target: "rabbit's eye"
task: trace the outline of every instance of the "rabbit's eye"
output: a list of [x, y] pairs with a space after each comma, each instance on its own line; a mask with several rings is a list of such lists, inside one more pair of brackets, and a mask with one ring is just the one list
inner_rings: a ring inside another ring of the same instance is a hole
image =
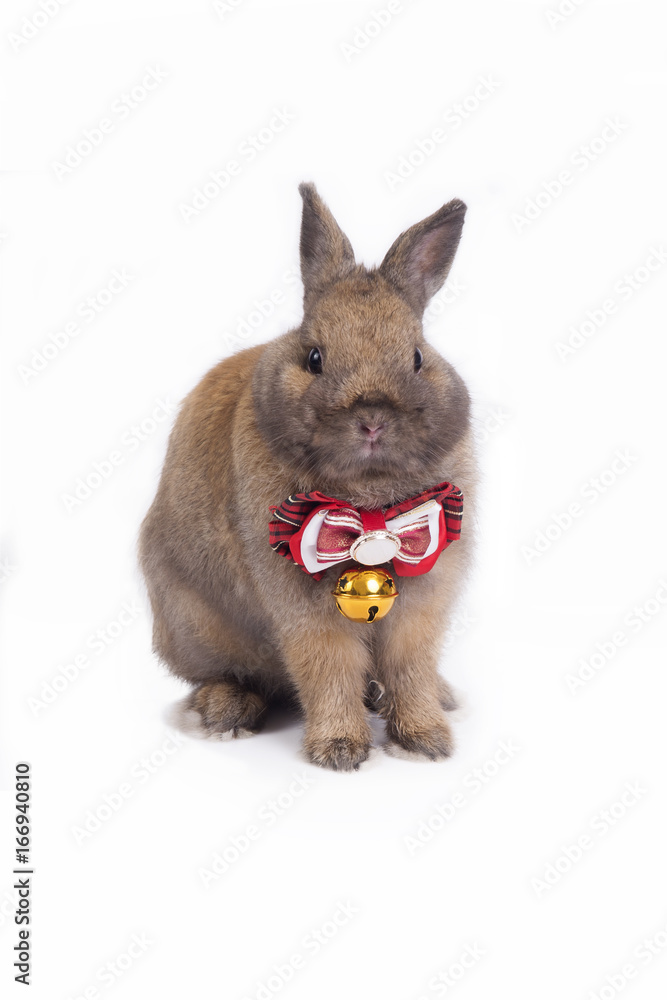
[[416, 373], [421, 369], [423, 361], [423, 356], [421, 350], [417, 348], [414, 354], [414, 369]]
[[309, 353], [307, 364], [308, 370], [310, 373], [318, 375], [322, 373], [323, 365], [323, 360], [320, 351], [316, 348], [312, 348]]

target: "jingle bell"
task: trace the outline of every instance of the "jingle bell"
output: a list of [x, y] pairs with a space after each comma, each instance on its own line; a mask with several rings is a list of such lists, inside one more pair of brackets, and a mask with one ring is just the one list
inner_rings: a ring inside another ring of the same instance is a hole
[[370, 623], [384, 617], [390, 610], [398, 594], [394, 580], [388, 572], [378, 568], [363, 568], [359, 566], [349, 569], [341, 575], [333, 592], [338, 610], [349, 620], [357, 622]]

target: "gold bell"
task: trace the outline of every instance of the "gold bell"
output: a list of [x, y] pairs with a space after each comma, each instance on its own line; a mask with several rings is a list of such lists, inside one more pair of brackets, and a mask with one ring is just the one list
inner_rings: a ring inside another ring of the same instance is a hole
[[341, 575], [333, 592], [338, 610], [349, 620], [357, 622], [370, 623], [384, 617], [390, 610], [398, 594], [394, 580], [388, 572], [377, 568], [352, 567]]

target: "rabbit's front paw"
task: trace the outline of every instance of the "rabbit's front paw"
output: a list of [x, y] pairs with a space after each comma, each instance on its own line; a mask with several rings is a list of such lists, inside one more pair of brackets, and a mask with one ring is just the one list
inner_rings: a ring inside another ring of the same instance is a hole
[[368, 758], [371, 746], [370, 735], [366, 732], [354, 736], [350, 735], [332, 735], [328, 732], [323, 733], [315, 731], [307, 735], [304, 744], [304, 750], [309, 760], [317, 765], [343, 771], [357, 770], [362, 762]]
[[387, 725], [387, 734], [391, 742], [405, 751], [435, 760], [451, 756], [454, 750], [454, 741], [449, 724], [444, 718], [434, 723], [420, 724], [413, 721], [404, 724], [398, 719], [391, 719]]
[[245, 689], [234, 680], [224, 681], [204, 684], [193, 692], [189, 699], [188, 709], [199, 716], [199, 722], [206, 735], [219, 739], [240, 738], [254, 734], [260, 730], [267, 704], [262, 697], [256, 693]]

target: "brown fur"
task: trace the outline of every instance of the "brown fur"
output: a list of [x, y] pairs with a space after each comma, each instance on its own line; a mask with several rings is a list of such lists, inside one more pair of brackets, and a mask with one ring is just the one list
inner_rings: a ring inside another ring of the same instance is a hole
[[[453, 695], [437, 674], [438, 658], [450, 611], [458, 597], [470, 558], [475, 467], [470, 438], [467, 389], [453, 368], [424, 340], [420, 315], [430, 296], [443, 284], [458, 244], [466, 206], [455, 200], [399, 237], [377, 271], [355, 264], [351, 247], [312, 185], [301, 185], [304, 207], [301, 245], [305, 311], [302, 326], [265, 345], [248, 349], [216, 365], [185, 400], [173, 431], [157, 495], [142, 527], [140, 551], [153, 611], [155, 649], [174, 673], [196, 686], [189, 702], [209, 731], [239, 735], [259, 729], [268, 700], [292, 697], [306, 715], [305, 751], [313, 762], [338, 769], [354, 769], [367, 757], [371, 742], [366, 705], [371, 705], [386, 719], [389, 739], [435, 760], [452, 752], [452, 736], [442, 707], [453, 707]], [[341, 568], [333, 566], [318, 583], [269, 547], [268, 508], [298, 490], [318, 490], [360, 506], [385, 507], [444, 480], [456, 483], [465, 496], [462, 538], [447, 549], [427, 575], [397, 579], [400, 595], [390, 615], [368, 628], [343, 619], [330, 595]], [[314, 346], [324, 358], [322, 375], [309, 373], [306, 358]], [[364, 426], [382, 426], [377, 446], [367, 445]], [[423, 352], [423, 370], [414, 371], [415, 348]]]

